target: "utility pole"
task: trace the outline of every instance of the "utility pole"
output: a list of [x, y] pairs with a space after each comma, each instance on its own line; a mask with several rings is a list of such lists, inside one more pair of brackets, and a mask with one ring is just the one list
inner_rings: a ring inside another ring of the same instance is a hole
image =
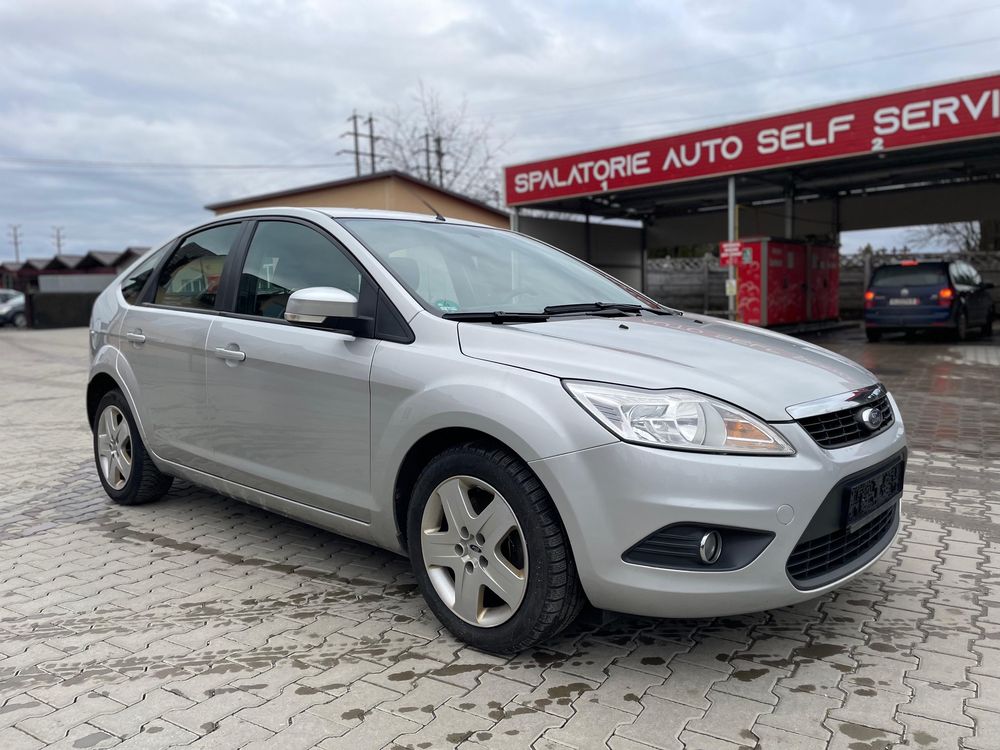
[[[346, 119], [352, 126], [350, 130], [342, 134], [341, 137], [351, 136], [353, 140], [353, 149], [341, 149], [338, 154], [350, 154], [354, 156], [356, 177], [361, 175], [361, 156], [369, 156], [370, 170], [373, 174], [376, 170], [376, 150], [375, 146], [377, 139], [374, 132], [374, 118], [370, 113], [367, 118], [361, 118], [355, 109], [351, 116]], [[367, 151], [363, 151], [359, 145], [362, 138], [367, 139], [369, 143]], [[368, 134], [362, 133], [358, 123], [365, 123], [368, 128]]]
[[360, 176], [361, 172], [361, 165], [360, 160], [361, 154], [359, 146], [359, 116], [355, 110], [347, 120], [352, 123], [352, 130], [341, 134], [341, 137], [353, 135], [353, 150], [339, 150], [338, 154], [350, 153], [354, 155], [356, 176]]
[[435, 146], [437, 166], [438, 176], [438, 184], [441, 188], [444, 186], [443, 167], [443, 162], [444, 152], [442, 148], [442, 137], [438, 134], [435, 138]]
[[20, 262], [20, 244], [21, 240], [20, 233], [20, 225], [9, 224], [9, 230], [15, 255], [15, 262]]
[[424, 148], [426, 175], [426, 180], [431, 183], [432, 180], [430, 155], [431, 153], [430, 142], [430, 133], [425, 130], [424, 137], [425, 144]]
[[368, 117], [365, 121], [368, 126], [369, 154], [370, 158], [370, 169], [371, 173], [375, 173], [376, 169], [376, 138], [374, 132], [374, 119], [370, 112]]
[[56, 250], [56, 255], [61, 255], [62, 253], [64, 235], [62, 226], [53, 226], [53, 239]]

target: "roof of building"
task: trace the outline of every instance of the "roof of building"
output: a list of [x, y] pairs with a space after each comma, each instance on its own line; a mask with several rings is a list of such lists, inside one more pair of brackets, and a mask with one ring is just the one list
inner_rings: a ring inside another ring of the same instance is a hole
[[83, 260], [84, 256], [75, 254], [60, 254], [53, 257], [45, 266], [45, 270], [52, 270], [73, 269]]
[[387, 170], [364, 175], [320, 183], [279, 191], [209, 204], [204, 207], [209, 210], [217, 210], [235, 207], [250, 202], [269, 200], [298, 195], [305, 193], [342, 187], [391, 178], [396, 178], [427, 189], [438, 192], [504, 218], [510, 216], [507, 212], [486, 203], [454, 191], [439, 186], [398, 170]]

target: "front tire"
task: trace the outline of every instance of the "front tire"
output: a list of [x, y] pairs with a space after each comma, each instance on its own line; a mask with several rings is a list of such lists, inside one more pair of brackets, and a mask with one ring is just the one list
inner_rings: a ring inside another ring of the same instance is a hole
[[569, 544], [549, 494], [525, 463], [505, 449], [484, 441], [455, 446], [432, 459], [416, 481], [408, 511], [407, 523], [409, 554], [417, 582], [434, 615], [458, 638], [481, 651], [507, 655], [517, 653], [555, 635], [574, 620], [585, 602]]
[[113, 502], [122, 505], [137, 505], [153, 501], [163, 496], [170, 488], [173, 479], [158, 470], [145, 448], [126, 400], [119, 390], [111, 390], [99, 402], [92, 428], [96, 465], [101, 482], [106, 492]]
[[16, 328], [27, 328], [27, 319], [26, 315], [22, 312], [18, 312], [13, 316], [12, 321], [12, 325]]

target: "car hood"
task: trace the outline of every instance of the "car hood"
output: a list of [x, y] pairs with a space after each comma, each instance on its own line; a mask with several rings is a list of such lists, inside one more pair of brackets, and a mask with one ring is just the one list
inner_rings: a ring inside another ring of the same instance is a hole
[[766, 330], [713, 318], [686, 314], [682, 316], [600, 317], [552, 319], [546, 322], [516, 325], [459, 323], [459, 339], [462, 352], [469, 357], [522, 368], [562, 378], [599, 381], [646, 388], [684, 388], [716, 397], [741, 407], [768, 421], [789, 421], [788, 406], [846, 392], [877, 383], [876, 377], [858, 364], [818, 346]]

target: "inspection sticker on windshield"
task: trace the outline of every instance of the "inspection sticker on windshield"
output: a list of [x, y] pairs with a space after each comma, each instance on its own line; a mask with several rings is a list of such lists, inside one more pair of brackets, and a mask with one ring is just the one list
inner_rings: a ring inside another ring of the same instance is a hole
[[439, 299], [434, 302], [434, 305], [443, 312], [448, 313], [458, 312], [460, 308], [457, 302], [445, 299]]

